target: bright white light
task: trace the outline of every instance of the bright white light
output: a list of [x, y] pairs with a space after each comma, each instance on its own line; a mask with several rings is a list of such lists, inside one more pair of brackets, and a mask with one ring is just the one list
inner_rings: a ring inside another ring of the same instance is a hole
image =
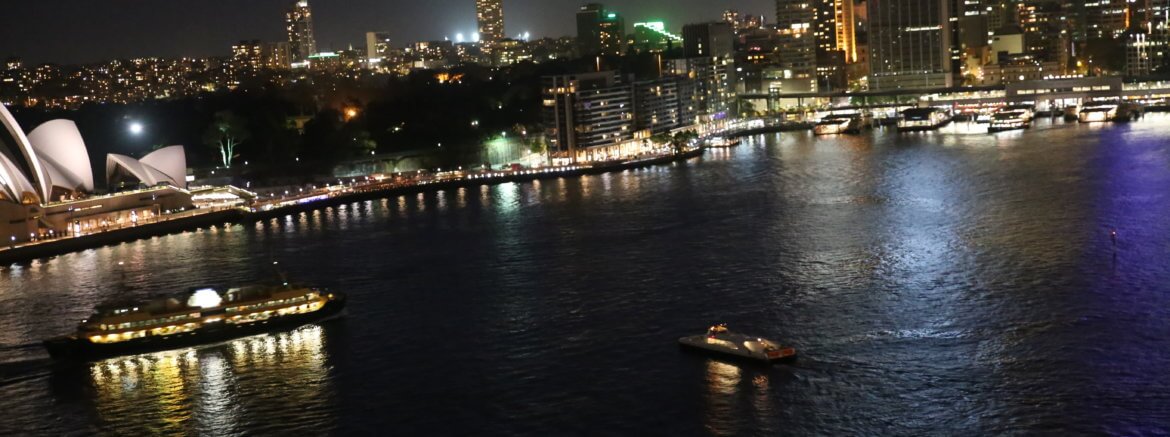
[[480, 40], [480, 34], [477, 32], [472, 34], [472, 42], [479, 42]]
[[132, 134], [137, 135], [141, 134], [144, 130], [144, 126], [138, 122], [134, 122], [129, 125], [129, 132]]
[[223, 300], [214, 289], [206, 288], [208, 289], [200, 289], [194, 292], [188, 301], [188, 306], [203, 308], [213, 308], [219, 306]]
[[456, 42], [459, 43], [463, 43], [464, 41], [464, 34], [462, 33], [457, 33], [456, 36]]

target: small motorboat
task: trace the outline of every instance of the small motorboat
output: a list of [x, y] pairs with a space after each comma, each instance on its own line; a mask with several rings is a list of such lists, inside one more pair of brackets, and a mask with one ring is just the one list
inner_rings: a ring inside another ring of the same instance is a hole
[[782, 346], [778, 343], [767, 339], [732, 332], [727, 329], [726, 324], [719, 324], [709, 328], [707, 334], [683, 337], [678, 340], [680, 346], [700, 351], [731, 357], [760, 361], [769, 363], [777, 361], [791, 360], [796, 358], [796, 350], [791, 347]]

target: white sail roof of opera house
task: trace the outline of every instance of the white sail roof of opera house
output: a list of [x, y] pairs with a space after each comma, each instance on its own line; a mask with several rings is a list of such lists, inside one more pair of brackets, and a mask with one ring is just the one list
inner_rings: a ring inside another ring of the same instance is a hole
[[135, 159], [126, 155], [111, 154], [107, 155], [107, 180], [111, 179], [121, 170], [137, 179], [147, 186], [153, 186], [162, 183], [168, 183], [180, 188], [186, 188], [186, 165], [185, 152], [183, 146], [171, 146], [154, 151], [140, 159]]
[[44, 173], [43, 178], [46, 188], [57, 187], [72, 191], [94, 192], [94, 182], [91, 165], [86, 146], [75, 123], [69, 120], [53, 120], [40, 125], [27, 136], [40, 161]]
[[[46, 198], [45, 193], [51, 192], [47, 184], [40, 177], [43, 173], [41, 162], [29, 140], [12, 115], [4, 105], [0, 105], [0, 121], [3, 125], [5, 135], [0, 136], [0, 193], [8, 200], [20, 203], [39, 203], [42, 199]], [[34, 176], [30, 181], [29, 175]]]

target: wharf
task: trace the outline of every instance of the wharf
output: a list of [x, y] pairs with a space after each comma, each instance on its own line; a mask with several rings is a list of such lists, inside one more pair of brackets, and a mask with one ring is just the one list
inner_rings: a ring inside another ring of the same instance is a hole
[[164, 235], [179, 233], [215, 226], [257, 221], [354, 202], [422, 192], [429, 192], [466, 187], [590, 175], [640, 168], [688, 160], [702, 155], [704, 148], [698, 147], [682, 153], [585, 165], [467, 173], [458, 177], [417, 180], [409, 183], [372, 183], [350, 186], [342, 189], [309, 194], [293, 198], [263, 202], [252, 207], [215, 210], [177, 218], [79, 236], [28, 243], [0, 249], [0, 266], [23, 262]]

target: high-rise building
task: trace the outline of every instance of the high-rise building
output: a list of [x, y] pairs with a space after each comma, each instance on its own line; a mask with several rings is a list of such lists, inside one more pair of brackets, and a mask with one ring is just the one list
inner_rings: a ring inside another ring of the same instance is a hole
[[713, 22], [709, 23], [688, 24], [683, 27], [683, 41], [684, 53], [686, 57], [709, 57], [714, 56], [718, 57], [729, 56], [734, 52], [733, 44], [734, 38], [733, 27], [725, 22]]
[[1165, 73], [1170, 71], [1170, 0], [1137, 0], [1131, 12], [1130, 26], [1131, 30], [1127, 33], [1126, 48], [1126, 75], [1133, 77], [1149, 76], [1156, 73]]
[[937, 88], [953, 86], [951, 55], [951, 35], [949, 16], [949, 2], [945, 0], [868, 0], [867, 12], [868, 20], [868, 44], [870, 60], [869, 84], [871, 89], [880, 90], [888, 89]]
[[502, 6], [503, 0], [476, 0], [476, 5], [478, 28], [481, 44], [488, 47], [493, 46], [501, 41], [505, 38], [503, 7]]
[[1018, 22], [1025, 38], [1025, 52], [1042, 61], [1049, 61], [1064, 65], [1068, 65], [1068, 55], [1070, 51], [1070, 35], [1064, 31], [1062, 6], [1059, 2], [1052, 0], [1029, 0], [1018, 4]]
[[576, 16], [579, 49], [582, 56], [605, 55], [620, 55], [625, 53], [625, 23], [623, 17], [616, 13], [605, 9], [603, 5], [594, 3], [581, 7]]
[[316, 43], [314, 38], [312, 16], [308, 0], [297, 0], [286, 14], [286, 29], [288, 37], [291, 60], [293, 64], [302, 64], [317, 52]]
[[814, 0], [813, 4], [815, 29], [814, 34], [816, 41], [816, 48], [820, 51], [842, 51], [846, 62], [851, 63], [856, 61], [855, 21], [853, 14], [853, 0]]
[[1128, 28], [1128, 22], [1130, 17], [1129, 0], [1095, 0], [1081, 2], [1086, 38], [1090, 39], [1111, 39], [1121, 36]]
[[776, 66], [784, 81], [782, 93], [799, 93], [816, 91], [816, 42], [814, 24], [816, 12], [812, 4], [806, 0], [776, 0], [777, 21], [776, 26], [778, 34], [776, 52]]
[[367, 32], [366, 36], [367, 58], [371, 64], [380, 63], [387, 57], [392, 48], [390, 36], [388, 32]]

